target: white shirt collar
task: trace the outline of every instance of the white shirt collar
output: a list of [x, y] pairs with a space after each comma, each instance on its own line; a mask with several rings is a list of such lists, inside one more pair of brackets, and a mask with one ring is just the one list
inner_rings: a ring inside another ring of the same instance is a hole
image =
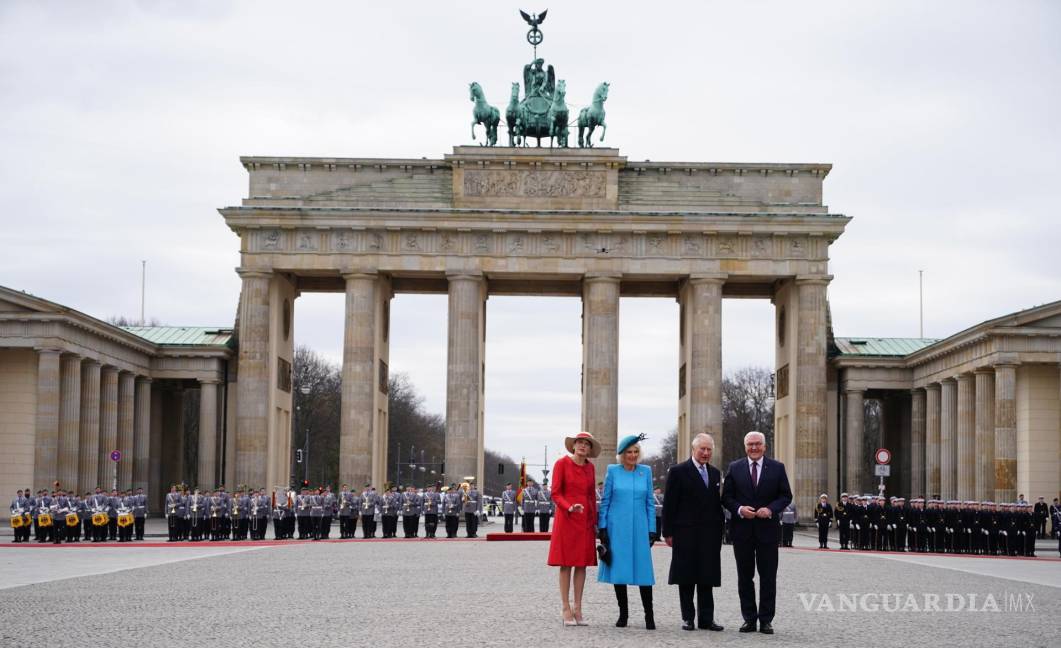
[[691, 458], [694, 464], [694, 466], [697, 470], [698, 472], [702, 469], [706, 469], [709, 464], [707, 463], [702, 464], [698, 462], [695, 458]]
[[750, 471], [753, 463], [758, 463], [759, 465], [758, 469], [761, 471], [764, 458], [761, 458], [757, 460], [753, 460], [746, 457], [747, 464]]

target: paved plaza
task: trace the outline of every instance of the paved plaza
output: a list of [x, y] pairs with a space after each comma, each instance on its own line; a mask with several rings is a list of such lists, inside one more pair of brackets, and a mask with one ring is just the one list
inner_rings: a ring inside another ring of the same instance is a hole
[[[550, 646], [575, 638], [586, 646], [672, 646], [780, 643], [787, 645], [962, 646], [1054, 646], [1061, 637], [1061, 561], [1051, 552], [1038, 559], [1023, 559], [819, 552], [812, 537], [797, 534], [797, 548], [782, 550], [775, 636], [741, 635], [735, 571], [731, 548], [723, 547], [723, 587], [716, 591], [716, 621], [727, 627], [723, 633], [681, 632], [676, 588], [658, 584], [655, 590], [658, 630], [651, 635], [641, 627], [639, 600], [631, 596], [631, 628], [614, 629], [615, 605], [611, 587], [596, 583], [593, 569], [584, 608], [590, 627], [562, 628], [555, 592], [556, 570], [545, 567], [545, 542], [487, 542], [483, 540], [285, 542], [281, 544], [201, 543], [194, 546], [15, 546], [6, 541], [0, 550], [0, 645], [5, 646], [348, 646]], [[658, 544], [654, 551], [657, 580], [665, 584], [670, 550]], [[941, 611], [922, 611], [935, 594]], [[843, 608], [845, 600], [855, 601], [855, 611]]]

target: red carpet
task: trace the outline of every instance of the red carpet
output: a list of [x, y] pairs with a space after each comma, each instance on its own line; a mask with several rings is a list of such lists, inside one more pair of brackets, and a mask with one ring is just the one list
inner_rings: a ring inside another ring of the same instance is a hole
[[519, 532], [507, 533], [502, 532], [498, 533], [489, 533], [485, 536], [487, 541], [548, 541], [551, 537], [551, 533], [547, 532], [542, 533], [538, 532]]

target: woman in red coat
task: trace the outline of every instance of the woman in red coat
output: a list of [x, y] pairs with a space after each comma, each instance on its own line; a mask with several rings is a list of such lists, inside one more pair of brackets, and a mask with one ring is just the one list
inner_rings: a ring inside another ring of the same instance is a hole
[[[595, 467], [589, 460], [599, 455], [602, 446], [587, 432], [581, 432], [565, 439], [565, 446], [572, 455], [558, 459], [553, 468], [552, 498], [556, 506], [556, 517], [549, 548], [548, 565], [560, 567], [559, 580], [564, 625], [588, 625], [583, 619], [581, 608], [587, 566], [596, 566], [595, 540], [597, 516], [595, 490]], [[573, 569], [574, 571], [574, 607], [569, 599]]]

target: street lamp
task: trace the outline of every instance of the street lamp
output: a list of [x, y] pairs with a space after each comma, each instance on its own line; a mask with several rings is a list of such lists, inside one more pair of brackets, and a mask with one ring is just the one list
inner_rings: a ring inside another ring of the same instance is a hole
[[[305, 435], [303, 449], [304, 481], [308, 481], [308, 453], [309, 431], [309, 426], [305, 422], [300, 420], [300, 421], [305, 427]], [[299, 389], [300, 393], [305, 397], [309, 395], [311, 391], [310, 385], [302, 384]], [[299, 415], [301, 410], [299, 406]], [[299, 418], [301, 419], [301, 414]]]

